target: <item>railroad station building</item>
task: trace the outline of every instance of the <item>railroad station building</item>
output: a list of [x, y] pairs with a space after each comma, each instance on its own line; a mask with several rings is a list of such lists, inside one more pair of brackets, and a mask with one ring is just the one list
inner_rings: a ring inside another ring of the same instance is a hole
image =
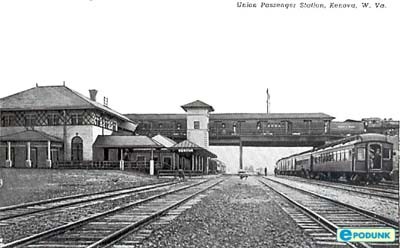
[[1, 99], [0, 104], [1, 125], [0, 136], [0, 166], [13, 167], [51, 167], [53, 162], [68, 160], [73, 161], [93, 160], [92, 146], [98, 135], [125, 134], [133, 134], [136, 128], [136, 124], [125, 116], [97, 102], [96, 97], [97, 91], [91, 89], [89, 98], [64, 86], [38, 86]]
[[211, 106], [198, 101], [182, 106], [188, 112], [188, 119], [192, 122], [192, 130], [188, 132], [187, 139], [178, 142], [161, 135], [146, 136], [136, 133], [137, 122], [96, 101], [97, 90], [90, 90], [88, 97], [61, 84], [60, 86], [38, 86], [0, 99], [0, 167], [31, 168], [70, 168], [131, 169], [147, 172], [154, 173], [154, 169], [172, 170], [177, 169], [190, 170], [208, 173], [209, 159], [217, 157], [208, 148], [207, 118], [208, 112], [213, 110]]

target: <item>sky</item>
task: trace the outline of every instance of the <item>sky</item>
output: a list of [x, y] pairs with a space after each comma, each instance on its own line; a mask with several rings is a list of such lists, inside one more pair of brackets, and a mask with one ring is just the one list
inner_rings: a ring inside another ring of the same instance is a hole
[[99, 97], [108, 96], [109, 106], [122, 113], [184, 113], [180, 106], [198, 99], [212, 105], [216, 112], [266, 112], [266, 88], [271, 94], [271, 112], [325, 112], [339, 120], [375, 117], [400, 119], [400, 113], [397, 109], [400, 49], [398, 3], [394, 1], [383, 1], [389, 6], [384, 9], [287, 9], [237, 8], [234, 0], [205, 1], [171, 0], [133, 1], [123, 0], [91, 0], [45, 1], [1, 0], [0, 5], [0, 98], [38, 85], [60, 85], [65, 81], [68, 87], [88, 95], [88, 89], [94, 88], [99, 91]]
[[[280, 113], [323, 112], [340, 120], [373, 117], [400, 119], [400, 114], [398, 110], [400, 41], [398, 29], [399, 17], [399, 2], [392, 0], [383, 1], [388, 7], [383, 9], [281, 9], [237, 8], [234, 0], [211, 1], [169, 0], [136, 1], [126, 0], [47, 0], [1, 0], [0, 8], [0, 98], [39, 85], [61, 85], [64, 81], [67, 86], [88, 96], [88, 89], [97, 89], [99, 101], [107, 95], [110, 107], [122, 113], [184, 113], [180, 106], [198, 99], [212, 105], [216, 112], [266, 112], [266, 89], [270, 90], [271, 101], [270, 112]], [[267, 166], [271, 172], [276, 159], [306, 148], [244, 148], [244, 166], [252, 165], [256, 168]], [[233, 173], [238, 167], [238, 147], [211, 147], [228, 166]]]

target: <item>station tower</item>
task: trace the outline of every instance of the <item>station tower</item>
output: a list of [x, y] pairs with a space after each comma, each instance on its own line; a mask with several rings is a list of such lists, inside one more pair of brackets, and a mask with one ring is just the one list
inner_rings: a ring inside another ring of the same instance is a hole
[[214, 111], [213, 107], [199, 100], [181, 106], [187, 114], [187, 139], [192, 142], [204, 148], [209, 149], [209, 134], [208, 130], [209, 124], [209, 114]]

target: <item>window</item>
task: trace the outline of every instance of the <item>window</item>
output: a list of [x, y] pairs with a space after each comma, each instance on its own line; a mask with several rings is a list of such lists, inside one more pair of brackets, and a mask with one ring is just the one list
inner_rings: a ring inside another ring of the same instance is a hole
[[221, 126], [224, 130], [226, 127], [225, 123], [222, 123]]
[[384, 148], [383, 151], [383, 159], [386, 160], [390, 160], [391, 158], [391, 153], [392, 153], [391, 149], [387, 148]]
[[75, 136], [72, 140], [71, 145], [71, 159], [74, 161], [82, 161], [83, 159], [83, 141], [79, 136]]
[[146, 157], [143, 155], [137, 155], [136, 159], [138, 163], [138, 165], [142, 165], [142, 166], [146, 164]]
[[83, 118], [81, 114], [72, 114], [71, 117], [71, 121], [72, 125], [82, 125], [83, 121]]
[[360, 161], [364, 161], [365, 159], [365, 148], [357, 148], [357, 160]]
[[5, 126], [3, 127], [10, 126], [15, 126], [15, 116], [11, 115], [6, 115], [2, 116], [1, 122], [1, 126]]
[[104, 154], [104, 161], [108, 161], [109, 159], [109, 149], [108, 148], [104, 148], [103, 152], [104, 152], [103, 156]]
[[262, 126], [261, 127], [261, 123], [259, 120], [256, 125], [257, 130], [260, 130]]
[[32, 114], [28, 114], [26, 115], [25, 116], [25, 126], [35, 126], [36, 124], [36, 115]]
[[329, 131], [329, 121], [325, 120], [324, 123], [324, 133], [328, 133]]
[[59, 115], [57, 114], [50, 114], [48, 115], [47, 116], [47, 124], [50, 126], [59, 125]]
[[200, 129], [200, 122], [198, 121], [194, 121], [194, 129]]
[[57, 148], [51, 148], [51, 151], [50, 156], [52, 161], [59, 161], [59, 157], [58, 155], [59, 153]]
[[237, 131], [236, 127], [236, 124], [233, 124], [233, 132], [235, 135]]

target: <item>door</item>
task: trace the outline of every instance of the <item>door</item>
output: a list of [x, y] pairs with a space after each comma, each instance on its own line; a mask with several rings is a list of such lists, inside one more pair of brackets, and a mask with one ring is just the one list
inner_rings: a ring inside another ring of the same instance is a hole
[[37, 148], [31, 147], [30, 156], [31, 162], [31, 166], [32, 168], [36, 168], [38, 167], [37, 154]]
[[381, 170], [382, 168], [382, 145], [378, 143], [372, 143], [368, 144], [368, 151], [367, 149], [368, 155], [368, 165], [369, 169], [376, 170]]

